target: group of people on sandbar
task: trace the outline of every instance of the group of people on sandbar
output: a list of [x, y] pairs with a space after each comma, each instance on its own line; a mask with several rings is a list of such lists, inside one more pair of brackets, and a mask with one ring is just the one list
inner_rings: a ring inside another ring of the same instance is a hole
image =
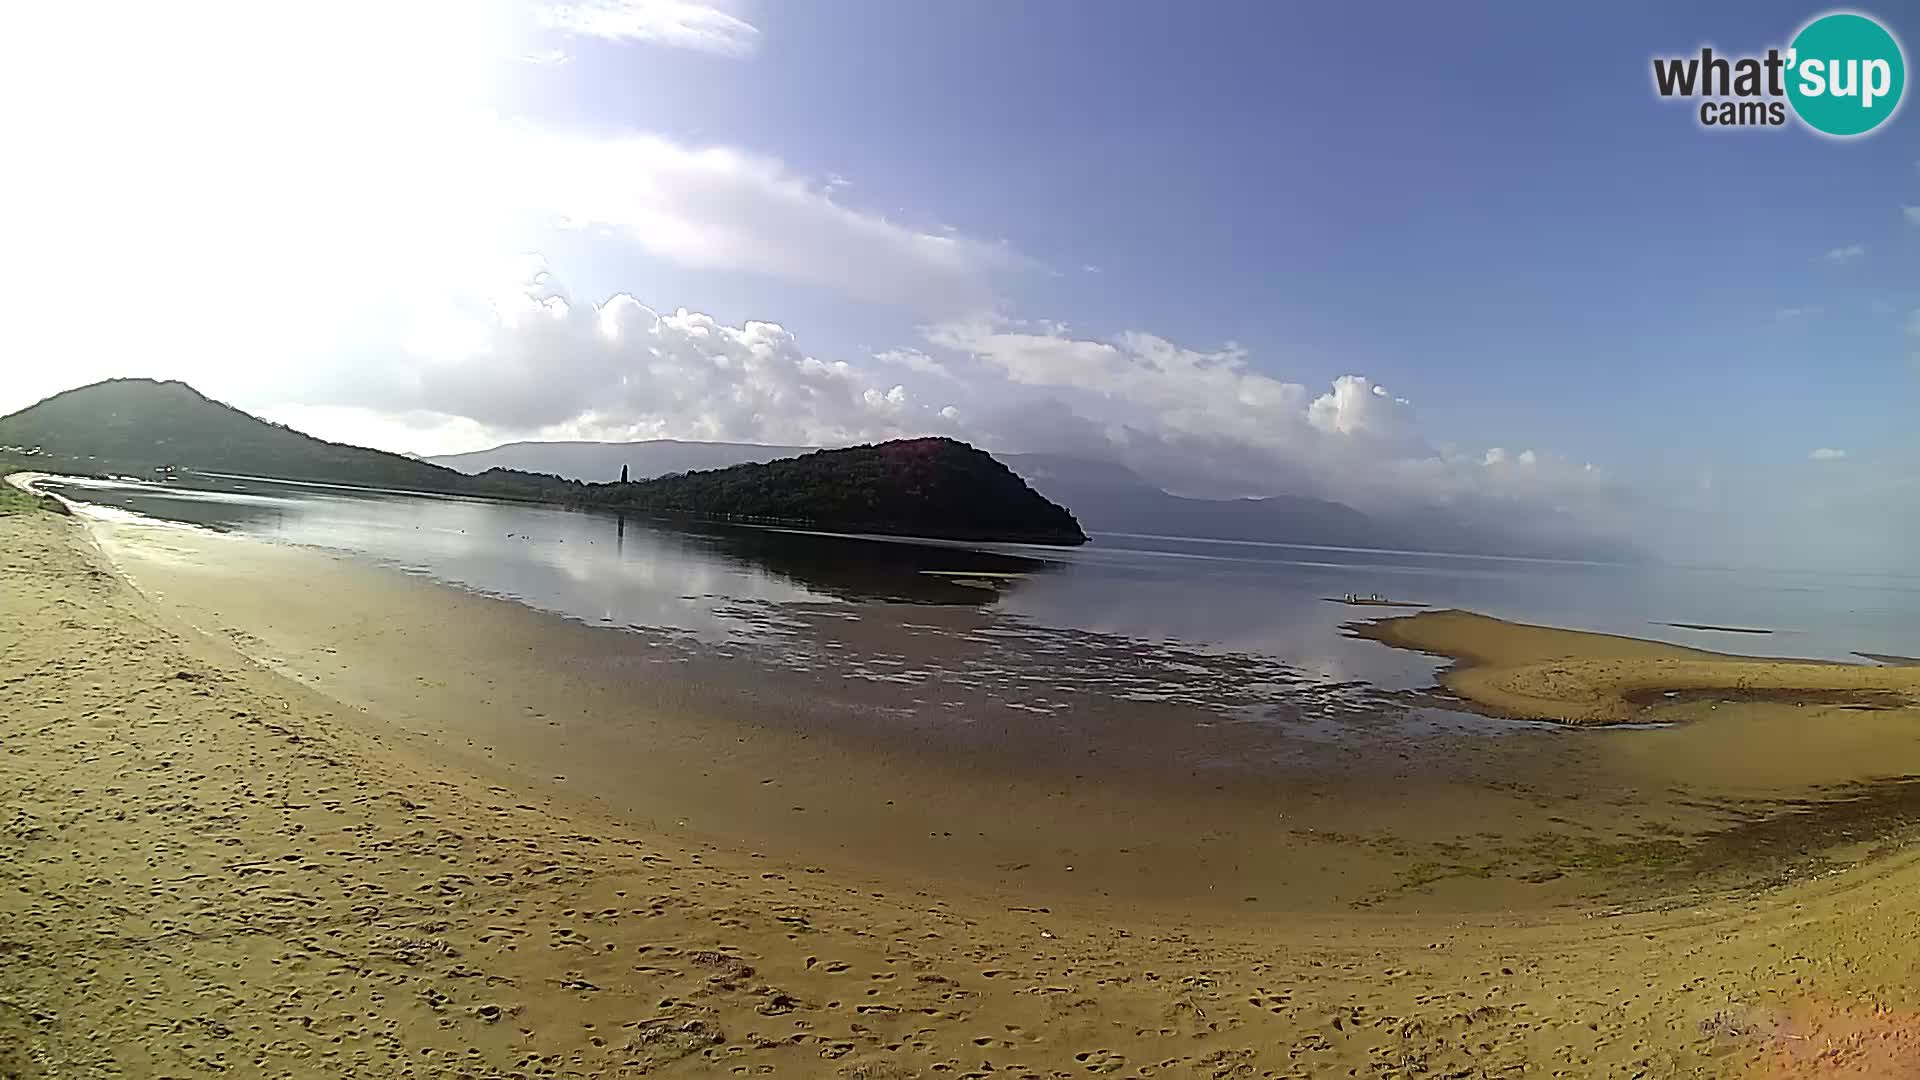
[[1343, 599], [1350, 604], [1372, 602], [1385, 602], [1385, 597], [1380, 594], [1367, 594], [1347, 593]]

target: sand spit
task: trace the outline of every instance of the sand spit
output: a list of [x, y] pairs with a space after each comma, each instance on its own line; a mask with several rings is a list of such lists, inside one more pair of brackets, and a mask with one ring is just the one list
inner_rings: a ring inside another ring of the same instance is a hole
[[854, 1077], [1311, 1076], [1842, 1076], [1806, 1039], [1832, 1031], [1849, 1052], [1912, 1076], [1909, 1011], [1920, 1007], [1920, 864], [1906, 855], [1785, 891], [1679, 911], [1521, 918], [1331, 917], [1220, 922], [1053, 909], [1014, 897], [954, 899], [907, 882], [854, 881], [763, 853], [691, 846], [572, 807], [542, 785], [511, 786], [391, 737], [380, 724], [192, 632], [125, 584], [74, 522], [44, 514], [0, 518], [0, 885], [0, 1076], [599, 1077], [759, 1074]]
[[1455, 659], [1456, 665], [1442, 676], [1444, 684], [1456, 693], [1503, 716], [1583, 725], [1645, 722], [1654, 719], [1649, 707], [1684, 697], [1730, 702], [1839, 705], [1862, 708], [1896, 708], [1920, 703], [1920, 670], [1730, 655], [1623, 637], [1518, 624], [1467, 612], [1447, 610], [1355, 624], [1347, 628], [1353, 635]]

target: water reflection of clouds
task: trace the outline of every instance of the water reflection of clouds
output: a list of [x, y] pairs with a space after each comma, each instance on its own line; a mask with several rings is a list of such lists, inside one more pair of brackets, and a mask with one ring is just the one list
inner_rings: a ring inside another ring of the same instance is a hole
[[[1848, 658], [1853, 649], [1909, 656], [1920, 649], [1920, 605], [1904, 603], [1912, 583], [1692, 569], [1605, 566], [1376, 550], [1100, 536], [1087, 548], [1036, 550], [1017, 545], [938, 544], [679, 523], [443, 496], [417, 497], [222, 479], [216, 491], [155, 484], [66, 483], [73, 498], [209, 527], [359, 554], [436, 579], [594, 623], [661, 630], [744, 648], [764, 642], [767, 663], [845, 669], [851, 678], [927, 685], [934, 698], [942, 678], [1019, 689], [1007, 699], [1027, 708], [1056, 709], [1063, 694], [1100, 691], [1149, 699], [1240, 701], [1362, 682], [1403, 690], [1432, 684], [1433, 659], [1341, 636], [1341, 624], [1386, 613], [1323, 601], [1354, 590], [1527, 621], [1671, 640], [1725, 650]], [[1652, 624], [1663, 621], [1770, 627], [1782, 633], [1741, 639]]]
[[1339, 633], [1339, 625], [1370, 613], [1323, 601], [1324, 587], [1312, 582], [1296, 583], [1250, 579], [1208, 582], [1115, 574], [1111, 563], [1100, 572], [1078, 580], [1073, 569], [1029, 585], [1003, 598], [997, 610], [1035, 626], [1061, 626], [1142, 641], [1176, 641], [1199, 652], [1283, 657], [1296, 670], [1321, 682], [1368, 681], [1384, 687], [1410, 689], [1430, 684], [1437, 664], [1430, 658], [1347, 638]]
[[832, 601], [833, 597], [762, 569], [716, 556], [705, 538], [670, 534], [619, 520], [549, 508], [450, 498], [393, 498], [306, 491], [293, 496], [116, 482], [63, 483], [61, 487], [104, 513], [134, 513], [364, 556], [438, 581], [591, 622], [638, 627], [662, 627], [710, 640], [766, 631], [772, 622], [767, 605]]

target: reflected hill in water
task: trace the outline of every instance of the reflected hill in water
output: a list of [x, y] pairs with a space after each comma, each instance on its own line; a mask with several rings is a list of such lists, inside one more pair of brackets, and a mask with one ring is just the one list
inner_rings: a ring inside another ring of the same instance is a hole
[[[1385, 686], [1419, 675], [1391, 650], [1339, 635], [1354, 610], [1322, 598], [1360, 591], [1500, 617], [1715, 649], [1860, 662], [1855, 652], [1912, 657], [1920, 610], [1915, 582], [1893, 578], [1614, 565], [1393, 550], [1113, 535], [1085, 548], [1063, 549], [846, 536], [669, 519], [601, 508], [583, 512], [550, 506], [200, 475], [169, 485], [67, 479], [55, 486], [94, 513], [122, 511], [371, 558], [406, 571], [598, 625], [662, 629], [711, 642], [745, 640], [817, 604], [917, 604], [985, 614], [1036, 627], [1275, 657], [1333, 680], [1362, 676]], [[1774, 634], [1748, 637], [1671, 625], [1772, 628]]]
[[[212, 474], [194, 474], [188, 482], [165, 484], [66, 480], [42, 486], [81, 501], [217, 531], [260, 535], [295, 543], [387, 555], [404, 564], [428, 566], [447, 553], [487, 562], [537, 544], [550, 562], [564, 562], [572, 577], [622, 579], [635, 565], [696, 591], [717, 559], [750, 576], [769, 576], [794, 586], [793, 593], [854, 601], [981, 606], [1060, 565], [1049, 560], [949, 542], [823, 534], [796, 530], [701, 522], [616, 511], [534, 507], [454, 496], [437, 496]], [[396, 549], [396, 541], [418, 549], [412, 554]]]
[[1004, 592], [1018, 588], [1028, 576], [1049, 573], [1060, 565], [1048, 560], [956, 544], [666, 520], [627, 514], [614, 514], [617, 542], [624, 545], [629, 528], [681, 534], [706, 541], [714, 553], [765, 570], [809, 589], [854, 602], [898, 602], [943, 605], [978, 605], [996, 600]]

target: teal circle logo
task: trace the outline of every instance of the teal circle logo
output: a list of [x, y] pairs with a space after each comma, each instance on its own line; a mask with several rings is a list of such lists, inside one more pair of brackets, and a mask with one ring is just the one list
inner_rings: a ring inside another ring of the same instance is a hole
[[1837, 12], [1818, 17], [1801, 29], [1793, 40], [1788, 53], [1788, 97], [1796, 114], [1809, 126], [1829, 136], [1850, 137], [1869, 133], [1893, 116], [1902, 99], [1905, 82], [1905, 61], [1900, 44], [1886, 28], [1872, 18], [1852, 12]]

